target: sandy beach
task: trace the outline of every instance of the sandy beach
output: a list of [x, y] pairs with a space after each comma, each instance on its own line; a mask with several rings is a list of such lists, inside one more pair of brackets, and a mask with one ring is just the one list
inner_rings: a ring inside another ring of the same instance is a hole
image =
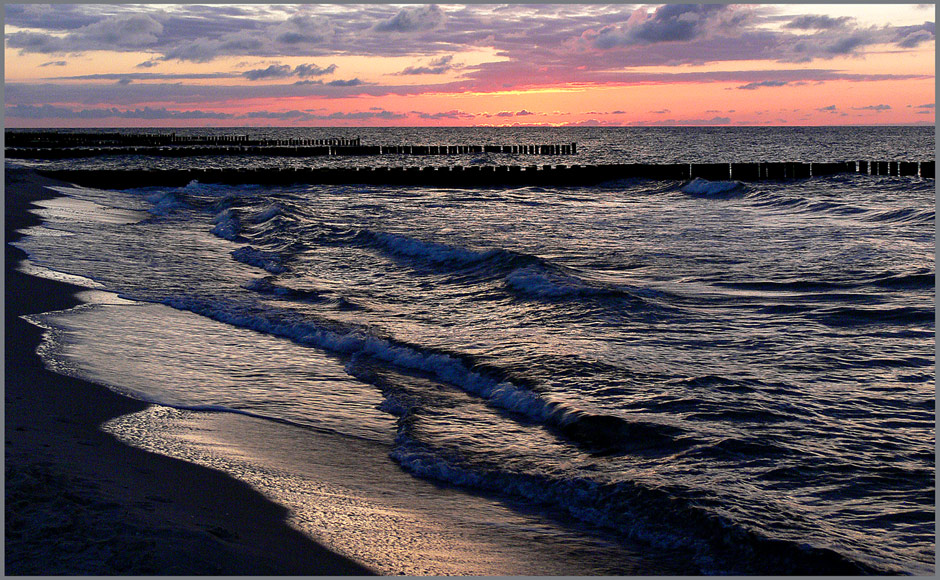
[[25, 254], [8, 243], [18, 238], [17, 231], [40, 222], [29, 210], [32, 201], [54, 197], [57, 193], [42, 186], [53, 183], [28, 171], [7, 168], [5, 174], [6, 392], [6, 544], [5, 573], [13, 575], [62, 575], [66, 574], [121, 575], [159, 574], [280, 575], [368, 575], [368, 569], [325, 549], [285, 523], [286, 510], [262, 497], [247, 485], [213, 470], [130, 447], [99, 430], [99, 425], [112, 418], [143, 409], [147, 405], [115, 394], [102, 386], [49, 372], [35, 353], [43, 331], [21, 319], [22, 315], [68, 308], [80, 303], [74, 294], [83, 288], [23, 274], [16, 269]]

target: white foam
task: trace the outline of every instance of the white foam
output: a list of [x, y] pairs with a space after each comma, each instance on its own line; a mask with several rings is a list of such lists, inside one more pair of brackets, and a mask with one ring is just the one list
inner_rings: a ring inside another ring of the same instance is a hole
[[248, 313], [221, 303], [210, 305], [186, 299], [169, 299], [164, 304], [183, 310], [188, 310], [222, 322], [290, 339], [298, 343], [338, 353], [350, 355], [363, 354], [402, 368], [426, 372], [447, 383], [484, 398], [497, 407], [523, 414], [535, 420], [566, 424], [578, 413], [542, 397], [537, 393], [518, 386], [509, 381], [502, 381], [467, 368], [462, 361], [449, 355], [422, 351], [371, 335], [361, 329], [333, 330], [318, 326], [314, 323], [278, 319], [276, 314]]
[[514, 270], [504, 278], [509, 287], [526, 294], [538, 297], [560, 297], [595, 293], [600, 291], [579, 278], [559, 272], [551, 272], [537, 266], [533, 265]]
[[280, 207], [276, 204], [270, 206], [251, 218], [252, 223], [262, 223], [282, 214], [283, 213]]
[[679, 189], [683, 192], [692, 195], [710, 196], [731, 193], [743, 188], [743, 183], [736, 181], [710, 181], [700, 178], [696, 178]]
[[216, 225], [210, 232], [217, 236], [232, 241], [236, 240], [240, 231], [240, 222], [234, 212], [230, 209], [226, 209], [216, 215], [213, 221]]
[[179, 199], [174, 191], [159, 191], [150, 195], [146, 196], [147, 201], [153, 204], [153, 207], [148, 210], [151, 214], [158, 215], [166, 215], [178, 208], [184, 207], [187, 205]]
[[479, 252], [445, 244], [424, 241], [406, 236], [379, 232], [373, 234], [375, 239], [392, 253], [400, 255], [428, 260], [435, 263], [449, 263], [470, 264], [484, 260], [492, 254], [492, 252]]

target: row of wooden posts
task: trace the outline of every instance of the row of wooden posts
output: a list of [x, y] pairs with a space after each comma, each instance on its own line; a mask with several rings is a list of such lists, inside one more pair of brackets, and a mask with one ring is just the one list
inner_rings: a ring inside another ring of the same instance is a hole
[[108, 155], [128, 155], [180, 156], [241, 154], [279, 156], [366, 155], [447, 155], [485, 153], [498, 153], [540, 155], [572, 155], [577, 153], [577, 143], [563, 144], [546, 144], [412, 145], [408, 144], [362, 145], [361, 137], [301, 138], [258, 138], [247, 135], [204, 135], [145, 133], [140, 134], [111, 132], [77, 133], [49, 131], [8, 131], [4, 134], [7, 157], [48, 159]]
[[577, 143], [565, 144], [477, 145], [372, 145], [350, 144], [343, 140], [338, 144], [323, 144], [316, 140], [309, 143], [302, 139], [302, 145], [287, 141], [274, 145], [235, 145], [171, 146], [45, 147], [7, 147], [6, 158], [37, 159], [58, 159], [95, 157], [109, 155], [133, 155], [171, 157], [215, 156], [224, 155], [277, 156], [302, 157], [333, 156], [406, 155], [454, 155], [492, 153], [520, 155], [547, 155], [552, 156], [577, 154]]
[[666, 164], [656, 165], [646, 164], [493, 166], [489, 165], [427, 167], [366, 167], [277, 169], [266, 168], [149, 170], [39, 170], [42, 174], [65, 181], [98, 188], [124, 188], [139, 187], [143, 184], [155, 186], [182, 186], [192, 182], [238, 184], [358, 184], [431, 185], [447, 187], [468, 187], [510, 185], [593, 185], [625, 179], [689, 180], [699, 178], [714, 181], [726, 180], [751, 181], [803, 179], [828, 175], [859, 173], [878, 176], [918, 176], [922, 178], [934, 178], [935, 162], [852, 161], [835, 163], [814, 163]]
[[246, 135], [196, 135], [169, 133], [80, 132], [42, 131], [5, 131], [5, 147], [28, 148], [97, 147], [119, 146], [126, 147], [181, 146], [199, 146], [236, 144], [246, 146], [361, 146], [361, 137], [348, 138], [342, 137], [311, 139], [291, 138], [263, 138]]

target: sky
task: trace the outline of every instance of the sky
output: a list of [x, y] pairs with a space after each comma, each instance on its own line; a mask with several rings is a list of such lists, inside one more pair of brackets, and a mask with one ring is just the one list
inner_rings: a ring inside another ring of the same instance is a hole
[[935, 121], [935, 5], [809, 4], [772, 5], [516, 4], [229, 4], [50, 4], [5, 5], [5, 127], [400, 126], [632, 126], [933, 125]]

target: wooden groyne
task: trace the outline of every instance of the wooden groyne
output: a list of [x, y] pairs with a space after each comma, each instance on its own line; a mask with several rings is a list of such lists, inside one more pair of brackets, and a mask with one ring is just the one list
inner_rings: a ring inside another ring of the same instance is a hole
[[494, 153], [525, 155], [577, 155], [577, 143], [553, 144], [428, 144], [420, 145], [394, 144], [387, 145], [363, 144], [360, 138], [330, 138], [310, 139], [304, 138], [270, 139], [252, 138], [247, 135], [227, 135], [199, 136], [167, 134], [81, 133], [60, 133], [48, 131], [31, 132], [6, 132], [6, 158], [33, 159], [54, 159], [83, 158], [110, 155], [132, 155], [170, 157], [214, 156], [233, 155], [309, 157], [328, 156], [408, 155], [452, 155]]
[[935, 162], [850, 161], [829, 163], [769, 162], [765, 163], [673, 164], [546, 165], [514, 166], [378, 167], [276, 169], [254, 168], [228, 169], [132, 170], [38, 170], [42, 174], [56, 179], [91, 187], [120, 189], [147, 186], [183, 186], [195, 180], [203, 183], [284, 185], [295, 184], [332, 184], [421, 185], [459, 188], [526, 185], [563, 186], [595, 185], [625, 179], [688, 180], [700, 178], [712, 181], [736, 180], [745, 182], [791, 180], [839, 174], [859, 174], [879, 176], [918, 176], [924, 178], [934, 178]]
[[41, 131], [5, 131], [5, 146], [17, 148], [149, 147], [175, 147], [228, 145], [251, 146], [361, 146], [361, 138], [338, 138], [300, 139], [296, 138], [282, 139], [255, 138], [248, 135], [196, 135], [169, 133], [83, 132]]
[[527, 155], [574, 155], [577, 151], [577, 144], [527, 145], [342, 145], [290, 144], [288, 139], [283, 144], [272, 145], [145, 146], [79, 147], [55, 147], [7, 148], [5, 152], [7, 158], [52, 160], [57, 159], [84, 158], [111, 155], [132, 155], [164, 157], [182, 157], [240, 155], [288, 157], [351, 156], [387, 155], [450, 155], [496, 153]]

